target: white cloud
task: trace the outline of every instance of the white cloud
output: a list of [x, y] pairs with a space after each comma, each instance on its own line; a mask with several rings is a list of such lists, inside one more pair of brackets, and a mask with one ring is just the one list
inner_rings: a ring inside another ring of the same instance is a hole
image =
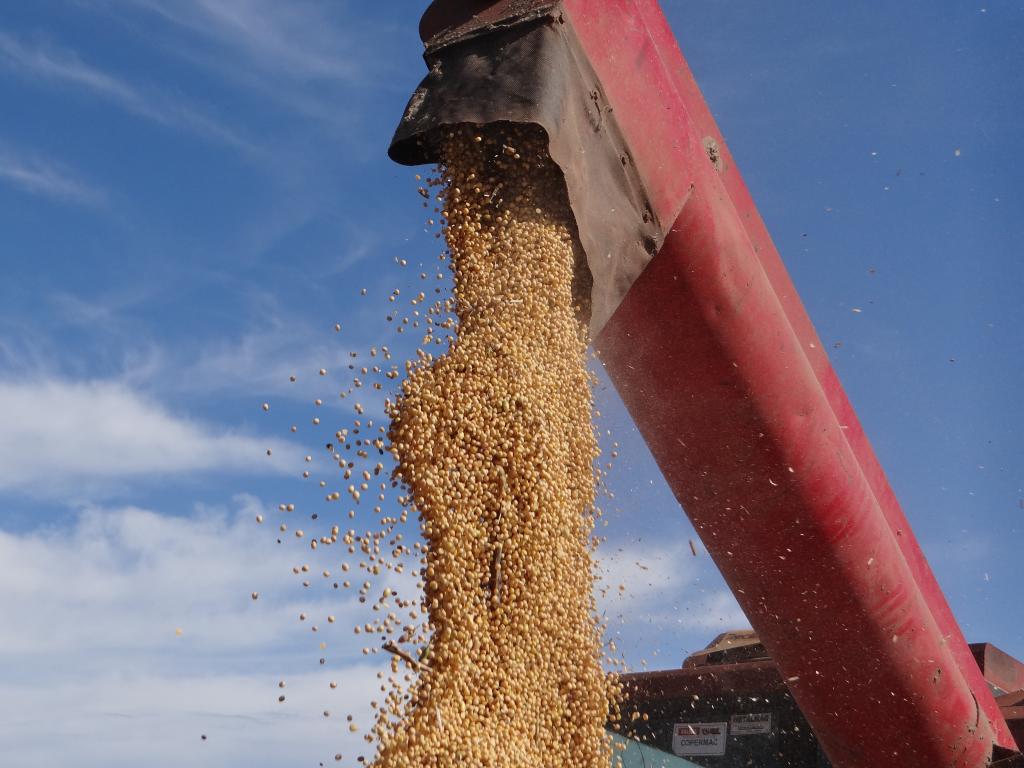
[[[247, 674], [192, 675], [186, 671], [166, 675], [126, 674], [113, 667], [106, 675], [68, 682], [48, 679], [46, 685], [5, 684], [0, 704], [0, 753], [11, 768], [51, 768], [68, 765], [77, 768], [133, 768], [142, 764], [150, 768], [219, 768], [244, 765], [250, 768], [279, 768], [291, 765], [356, 765], [355, 756], [373, 752], [360, 738], [368, 722], [365, 704], [377, 682], [374, 668], [354, 665], [343, 670], [344, 686], [329, 691], [324, 674], [290, 675], [285, 704], [276, 702], [277, 688], [271, 675]], [[364, 728], [360, 734], [348, 733], [345, 715], [352, 712]], [[333, 758], [340, 751], [346, 761], [336, 764]], [[324, 709], [332, 713], [330, 719], [322, 716]]]
[[161, 93], [152, 87], [142, 89], [86, 63], [73, 51], [52, 46], [26, 45], [13, 36], [0, 31], [0, 63], [5, 63], [16, 71], [35, 77], [58, 82], [78, 88], [117, 105], [128, 112], [166, 126], [173, 126], [187, 130], [197, 135], [245, 150], [251, 150], [252, 146], [223, 124], [180, 100]]
[[[203, 508], [191, 516], [170, 516], [131, 506], [119, 508], [88, 507], [76, 514], [71, 524], [19, 533], [0, 531], [0, 614], [8, 618], [0, 626], [0, 654], [51, 655], [71, 652], [102, 657], [139, 649], [171, 653], [180, 648], [205, 656], [267, 647], [292, 639], [306, 637], [312, 624], [325, 625], [326, 614], [336, 615], [340, 627], [350, 626], [360, 611], [356, 598], [341, 590], [327, 589], [327, 599], [316, 586], [301, 588], [292, 566], [312, 563], [313, 583], [326, 589], [331, 582], [318, 575], [323, 563], [338, 558], [334, 555], [311, 556], [305, 543], [289, 537], [276, 545], [274, 520], [282, 514], [267, 508], [252, 496], [237, 496], [233, 513]], [[411, 580], [379, 577], [375, 581], [408, 591]], [[309, 613], [311, 624], [295, 625], [299, 612]], [[255, 520], [258, 513], [266, 518], [262, 527]], [[257, 602], [250, 598], [253, 590], [262, 596]]]
[[[0, 628], [0, 654], [109, 653], [139, 648], [168, 650], [177, 644], [198, 644], [208, 652], [275, 640], [268, 627], [255, 627], [245, 613], [249, 584], [269, 567], [286, 574], [285, 557], [266, 546], [249, 545], [261, 554], [258, 562], [254, 553], [233, 553], [230, 540], [254, 538], [238, 519], [230, 522], [220, 515], [197, 519], [165, 516], [134, 507], [111, 510], [88, 508], [79, 514], [70, 529], [43, 529], [27, 534], [0, 533], [0, 585], [0, 606], [9, 619]], [[182, 641], [175, 633], [176, 627], [188, 627], [188, 638]], [[241, 623], [249, 624], [248, 634], [236, 636], [235, 628]], [[247, 501], [244, 505], [253, 510], [248, 521], [253, 528], [257, 506]]]
[[[0, 146], [0, 179], [29, 193], [63, 201], [95, 207], [103, 205], [106, 200], [105, 192], [85, 182], [69, 171], [52, 162]], [[0, 45], [4, 39], [0, 32]]]
[[[37, 495], [57, 494], [71, 488], [142, 476], [166, 476], [217, 470], [228, 470], [252, 473], [292, 469], [286, 444], [228, 432], [219, 432], [181, 415], [171, 413], [164, 406], [115, 381], [71, 381], [49, 378], [29, 380], [0, 382], [0, 489], [16, 489]], [[267, 448], [278, 448], [270, 458], [264, 454]]]
[[[137, 508], [87, 509], [66, 525], [23, 532], [0, 531], [0, 668], [4, 669], [4, 696], [0, 698], [0, 755], [17, 768], [69, 765], [90, 768], [128, 766], [262, 766], [327, 762], [339, 750], [350, 759], [366, 745], [347, 732], [345, 715], [352, 713], [366, 733], [378, 667], [365, 663], [349, 628], [363, 613], [353, 597], [302, 589], [291, 573], [291, 564], [305, 556], [274, 542], [272, 533], [252, 519], [258, 511], [272, 517], [253, 497], [239, 497], [232, 513], [205, 510], [189, 517], [172, 517]], [[332, 612], [339, 620], [314, 635], [295, 618], [301, 609], [315, 619]], [[261, 593], [258, 602], [249, 597], [254, 588]], [[329, 663], [321, 667], [316, 658], [323, 655]]]
[[668, 660], [653, 663], [651, 667], [676, 667], [690, 651], [703, 647], [719, 633], [727, 630], [749, 627], [749, 622], [707, 556], [693, 557], [688, 543], [682, 539], [674, 543], [646, 545], [635, 543], [614, 549], [608, 544], [599, 552], [598, 608], [608, 619], [610, 632], [634, 669], [642, 657], [651, 662], [657, 655]]

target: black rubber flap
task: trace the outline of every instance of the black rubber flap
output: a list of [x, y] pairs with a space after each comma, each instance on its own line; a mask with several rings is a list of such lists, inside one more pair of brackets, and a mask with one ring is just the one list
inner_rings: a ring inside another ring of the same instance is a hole
[[482, 125], [497, 122], [528, 123], [540, 126], [548, 136], [550, 154], [563, 173], [580, 240], [593, 279], [590, 326], [592, 336], [597, 336], [634, 281], [661, 246], [662, 232], [601, 87], [569, 23], [563, 23], [556, 9], [549, 14], [513, 24], [507, 22], [427, 50], [425, 57], [430, 71], [412, 96], [388, 152], [397, 163], [412, 165], [439, 162], [438, 140], [445, 130], [460, 124]]

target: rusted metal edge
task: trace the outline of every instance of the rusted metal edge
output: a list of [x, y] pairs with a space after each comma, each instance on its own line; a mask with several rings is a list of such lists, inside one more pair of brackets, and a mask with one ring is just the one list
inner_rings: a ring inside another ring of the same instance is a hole
[[433, 54], [449, 45], [549, 15], [559, 3], [551, 0], [515, 0], [511, 2], [487, 2], [460, 0], [445, 0], [432, 3], [421, 19], [420, 32], [427, 54]]

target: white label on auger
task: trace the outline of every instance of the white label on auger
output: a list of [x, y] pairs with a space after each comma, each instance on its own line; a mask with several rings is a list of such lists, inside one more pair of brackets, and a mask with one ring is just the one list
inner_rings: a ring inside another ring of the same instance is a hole
[[769, 734], [771, 731], [771, 713], [752, 713], [750, 714], [737, 714], [732, 716], [730, 722], [730, 734], [733, 736], [742, 736], [760, 734]]
[[728, 729], [728, 723], [724, 722], [716, 723], [677, 723], [674, 727], [672, 745], [673, 752], [680, 756], [721, 756], [726, 754]]

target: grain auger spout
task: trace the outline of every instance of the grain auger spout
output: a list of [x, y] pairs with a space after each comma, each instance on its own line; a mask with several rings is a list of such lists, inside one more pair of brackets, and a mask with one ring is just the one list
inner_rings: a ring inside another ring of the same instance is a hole
[[550, 156], [560, 168], [591, 279], [590, 326], [593, 344], [664, 474], [835, 768], [985, 766], [1018, 748], [947, 604], [774, 246], [716, 124], [655, 0], [454, 2], [435, 1], [423, 16], [420, 29], [429, 73], [412, 96], [389, 151], [394, 161], [412, 165], [439, 161], [439, 142], [461, 126], [535, 125], [546, 134]]

